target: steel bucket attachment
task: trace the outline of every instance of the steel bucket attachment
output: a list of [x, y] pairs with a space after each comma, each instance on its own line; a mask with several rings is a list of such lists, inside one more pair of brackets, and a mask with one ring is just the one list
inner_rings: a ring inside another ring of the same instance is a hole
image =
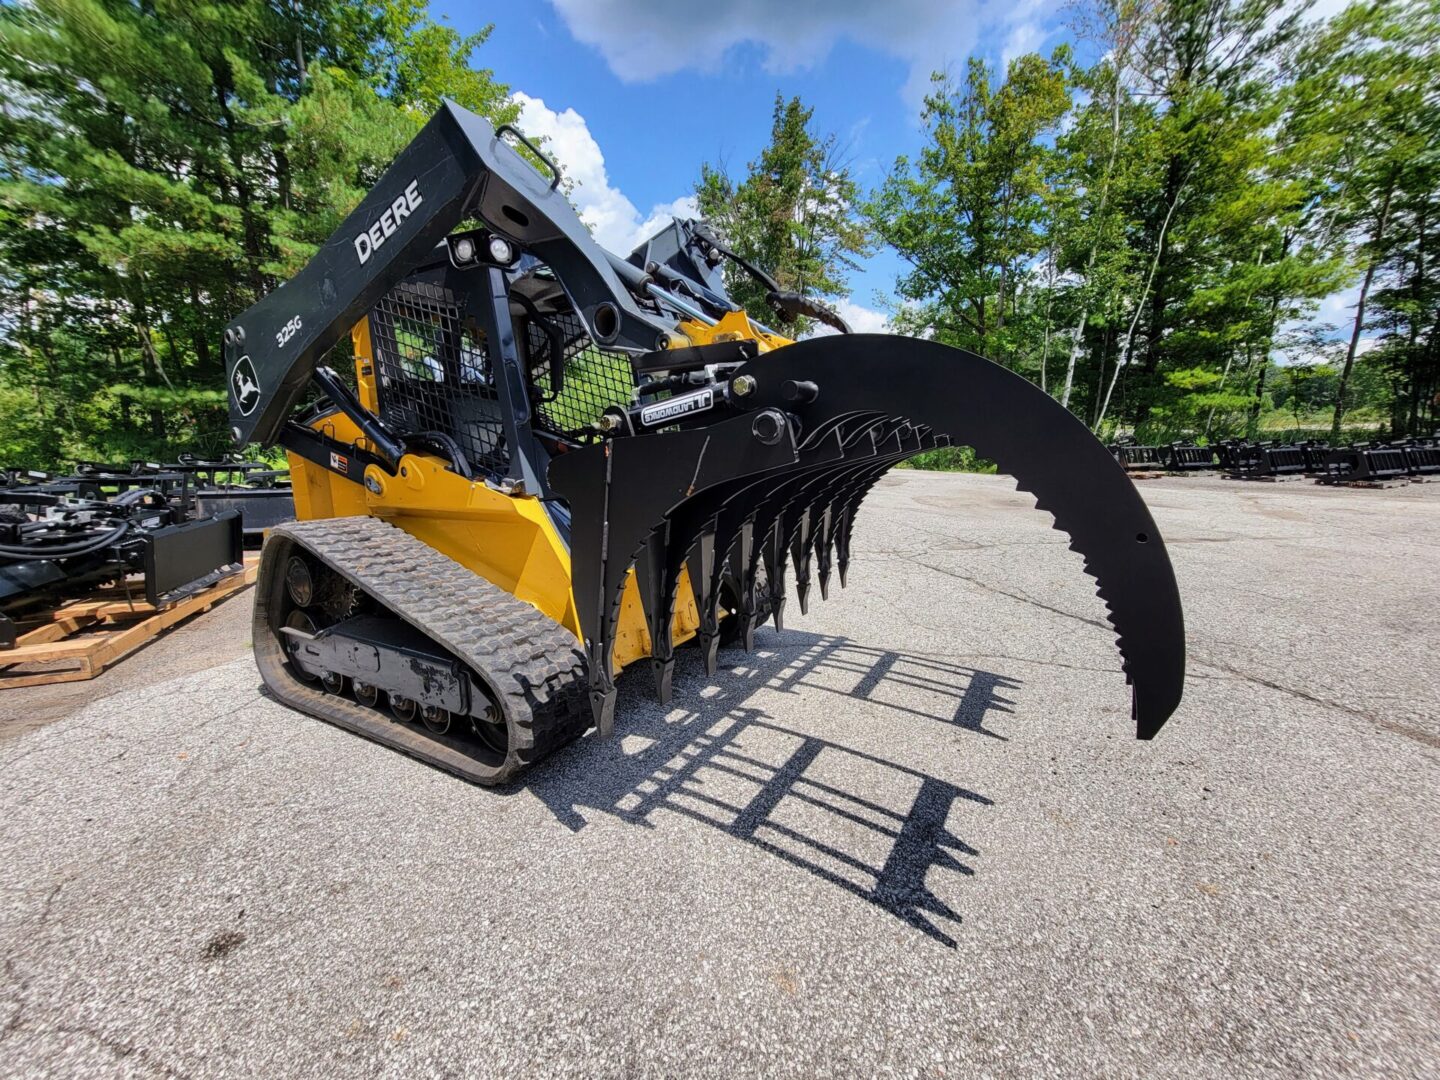
[[835, 575], [846, 584], [854, 519], [869, 490], [890, 467], [923, 450], [952, 444], [969, 445], [1015, 479], [1071, 538], [1108, 609], [1132, 692], [1132, 712], [1139, 738], [1153, 738], [1178, 705], [1183, 689], [1185, 649], [1182, 612], [1170, 560], [1154, 521], [1120, 464], [1071, 413], [1031, 383], [978, 355], [926, 341], [889, 335], [848, 335], [807, 340], [767, 353], [731, 372], [726, 386], [730, 418], [683, 430], [624, 437], [562, 455], [550, 464], [550, 485], [571, 504], [573, 587], [588, 660], [592, 708], [602, 736], [613, 731], [615, 690], [610, 661], [620, 600], [630, 566], [634, 565], [653, 647], [652, 665], [661, 701], [669, 699], [674, 660], [671, 628], [681, 573], [687, 570], [700, 614], [699, 637], [707, 672], [714, 673], [721, 595], [727, 592], [746, 648], [766, 617], [782, 626], [788, 562], [803, 613], [816, 582], [824, 598]]

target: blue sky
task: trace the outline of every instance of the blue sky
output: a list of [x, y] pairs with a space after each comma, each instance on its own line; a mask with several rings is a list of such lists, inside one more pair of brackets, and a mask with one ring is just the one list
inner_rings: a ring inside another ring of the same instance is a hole
[[[432, 0], [432, 9], [463, 33], [494, 21], [494, 34], [474, 58], [522, 96], [526, 131], [546, 135], [578, 186], [572, 196], [601, 239], [617, 249], [674, 210], [683, 210], [704, 161], [722, 162], [738, 176], [767, 140], [775, 94], [798, 95], [815, 110], [815, 128], [836, 134], [863, 189], [878, 185], [899, 153], [913, 153], [920, 144], [919, 111], [929, 72], [939, 66], [959, 70], [972, 52], [997, 63], [1030, 49], [1047, 50], [1065, 36], [1063, 12], [1052, 0], [982, 3], [941, 0], [897, 0], [890, 4], [813, 0], [709, 0], [701, 6], [681, 0], [559, 0], [501, 5]], [[852, 278], [852, 315], [875, 307], [875, 292], [889, 293], [898, 267], [893, 255], [881, 252]]]
[[[530, 134], [545, 136], [573, 182], [572, 199], [603, 244], [623, 253], [675, 213], [685, 214], [702, 161], [721, 162], [739, 176], [767, 140], [775, 94], [798, 95], [815, 110], [814, 126], [837, 136], [863, 189], [880, 184], [897, 155], [914, 153], [921, 144], [919, 114], [930, 71], [941, 67], [960, 72], [968, 56], [979, 55], [997, 66], [1026, 51], [1047, 52], [1071, 35], [1072, 9], [1062, 0], [523, 0], [505, 6], [452, 0], [432, 0], [432, 12], [467, 34], [493, 21], [496, 30], [474, 59], [510, 86], [522, 104], [522, 124]], [[881, 251], [851, 278], [851, 300], [840, 308], [857, 329], [878, 330], [884, 325], [875, 294], [889, 294], [900, 266], [894, 254]], [[1343, 321], [1354, 296], [1340, 292], [1322, 304], [1321, 319]], [[1315, 14], [1331, 14], [1344, 0], [1319, 0]]]

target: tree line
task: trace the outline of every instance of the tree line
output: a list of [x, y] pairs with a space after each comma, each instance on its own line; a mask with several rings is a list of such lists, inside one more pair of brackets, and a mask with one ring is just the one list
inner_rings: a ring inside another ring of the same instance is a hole
[[[1002, 71], [975, 57], [959, 73], [935, 73], [922, 112], [924, 144], [914, 157], [901, 157], [875, 191], [863, 196], [833, 137], [814, 134], [802, 102], [777, 100], [770, 144], [739, 183], [706, 166], [697, 191], [702, 208], [733, 231], [742, 254], [772, 260], [784, 285], [842, 297], [846, 272], [879, 244], [894, 250], [904, 268], [888, 301], [891, 327], [982, 353], [1035, 381], [1101, 433], [1130, 432], [1147, 439], [1209, 438], [1323, 424], [1336, 438], [1352, 423], [1361, 431], [1430, 432], [1440, 410], [1440, 305], [1434, 254], [1440, 175], [1440, 8], [1422, 0], [1363, 2], [1320, 24], [1281, 0], [1102, 0], [1080, 13], [1073, 44], [1013, 59]], [[1321, 299], [1353, 287], [1357, 300], [1338, 325], [1316, 318]]]
[[[1440, 376], [1434, 248], [1440, 121], [1440, 13], [1423, 0], [1358, 3], [1327, 23], [1308, 22], [1277, 0], [1100, 0], [1077, 17], [1073, 42], [1048, 56], [1022, 55], [999, 70], [980, 60], [934, 78], [922, 112], [923, 146], [866, 193], [834, 137], [818, 133], [803, 101], [777, 98], [769, 143], [739, 177], [702, 165], [696, 198], [741, 254], [772, 271], [783, 287], [834, 300], [846, 297], [848, 276], [882, 244], [904, 265], [887, 305], [892, 328], [977, 351], [1034, 380], [1101, 433], [1213, 438], [1283, 425], [1413, 432], [1435, 427]], [[120, 460], [226, 448], [219, 334], [228, 320], [297, 271], [447, 96], [499, 123], [516, 119], [509, 89], [473, 61], [489, 30], [467, 37], [430, 19], [425, 0], [386, 0], [361, 7], [335, 0], [235, 0], [213, 5], [159, 5], [122, 0], [0, 0], [0, 465], [50, 466], [79, 459]], [[1340, 326], [1316, 318], [1319, 299], [1349, 287], [1358, 299]], [[760, 311], [764, 296], [743, 276], [732, 281], [738, 299]]]
[[500, 123], [517, 117], [508, 88], [469, 62], [490, 31], [465, 36], [430, 19], [425, 0], [386, 0], [361, 6], [341, 0], [233, 0], [212, 4], [158, 4], [128, 0], [0, 0], [0, 465], [50, 466], [85, 459], [166, 458], [183, 449], [211, 454], [228, 448], [220, 336], [227, 322], [300, 269], [446, 97]]

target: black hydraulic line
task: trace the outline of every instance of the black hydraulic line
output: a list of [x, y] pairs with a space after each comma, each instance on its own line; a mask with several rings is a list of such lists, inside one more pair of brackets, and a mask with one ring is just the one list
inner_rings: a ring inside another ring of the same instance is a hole
[[742, 268], [771, 293], [782, 293], [781, 287], [770, 275], [719, 241], [713, 234], [705, 236], [706, 241], [717, 251], [734, 262]]
[[767, 300], [773, 308], [787, 317], [806, 316], [827, 324], [843, 334], [849, 334], [853, 332], [848, 323], [836, 312], [827, 306], [804, 296], [796, 292], [772, 290], [767, 296]]
[[782, 289], [773, 277], [716, 239], [713, 234], [706, 237], [706, 241], [717, 251], [737, 264], [748, 273], [767, 290], [767, 301], [783, 318], [792, 318], [798, 315], [807, 316], [828, 324], [843, 334], [850, 334], [852, 330], [846, 321], [836, 312], [825, 305], [805, 297], [799, 293]]
[[22, 561], [68, 558], [88, 554], [115, 543], [132, 528], [131, 523], [125, 521], [99, 538], [67, 547], [23, 548], [0, 544], [0, 555]]
[[439, 448], [450, 458], [453, 470], [465, 480], [474, 480], [474, 472], [468, 459], [458, 443], [454, 438], [442, 431], [428, 430], [420, 432], [408, 433], [403, 436], [407, 449], [412, 445], [425, 449]]

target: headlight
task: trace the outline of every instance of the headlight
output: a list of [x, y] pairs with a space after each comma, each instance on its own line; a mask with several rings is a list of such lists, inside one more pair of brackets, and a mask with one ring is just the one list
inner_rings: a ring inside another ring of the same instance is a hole
[[489, 243], [489, 253], [492, 260], [498, 264], [507, 265], [514, 260], [514, 252], [511, 244], [503, 238], [496, 236], [491, 236]]

